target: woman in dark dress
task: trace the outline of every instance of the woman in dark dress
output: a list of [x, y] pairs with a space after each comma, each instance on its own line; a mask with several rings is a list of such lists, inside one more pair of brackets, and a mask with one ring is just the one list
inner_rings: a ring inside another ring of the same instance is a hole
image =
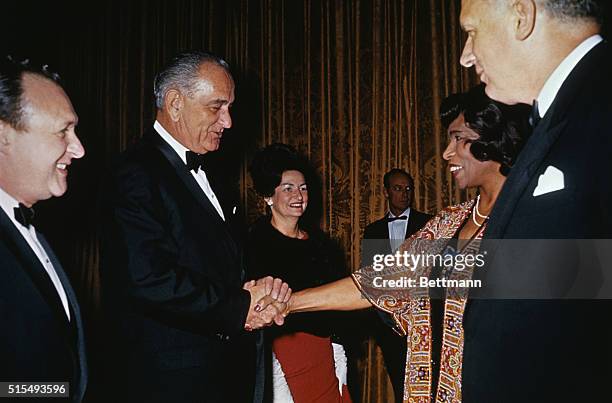
[[[344, 267], [342, 256], [327, 235], [317, 228], [306, 228], [301, 219], [308, 205], [307, 164], [291, 147], [283, 144], [273, 144], [257, 152], [251, 167], [251, 174], [257, 193], [265, 199], [268, 214], [260, 218], [250, 229], [247, 252], [249, 277], [254, 278], [270, 275], [281, 278], [296, 291], [328, 283], [347, 275], [338, 268]], [[266, 337], [272, 352], [267, 366], [272, 382], [267, 394], [274, 402], [351, 402], [346, 383], [346, 358], [342, 345], [332, 342], [336, 313], [320, 312], [293, 316], [287, 319], [283, 327], [266, 329]]]

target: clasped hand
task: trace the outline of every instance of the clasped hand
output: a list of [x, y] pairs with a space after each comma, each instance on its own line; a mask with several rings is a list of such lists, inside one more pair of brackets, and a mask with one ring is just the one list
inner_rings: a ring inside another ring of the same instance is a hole
[[272, 324], [283, 325], [287, 309], [287, 303], [291, 296], [291, 288], [284, 282], [280, 279], [269, 276], [256, 280], [252, 280], [244, 284], [243, 288], [251, 293], [251, 301], [246, 321], [244, 326], [246, 330], [255, 330]]

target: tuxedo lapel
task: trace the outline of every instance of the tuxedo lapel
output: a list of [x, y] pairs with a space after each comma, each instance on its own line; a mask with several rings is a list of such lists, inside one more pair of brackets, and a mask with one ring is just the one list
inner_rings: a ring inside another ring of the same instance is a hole
[[181, 159], [168, 143], [155, 132], [147, 132], [148, 140], [152, 141], [154, 147], [156, 147], [168, 161], [177, 175], [201, 207], [216, 221], [219, 226], [218, 228], [226, 231], [227, 239], [238, 254], [239, 247], [234, 238], [232, 231], [227, 222], [223, 220], [204, 192]]
[[225, 223], [206, 195], [200, 187], [197, 182], [188, 170], [186, 166], [170, 145], [165, 142], [157, 133], [150, 133], [148, 134], [153, 143], [171, 164], [181, 180], [196, 199], [208, 213], [216, 218], [220, 224], [225, 225]]
[[228, 189], [223, 185], [225, 185], [219, 178], [219, 172], [213, 170], [209, 168], [206, 171], [207, 178], [211, 187], [217, 198], [224, 214], [225, 222], [229, 225], [234, 217], [237, 213], [237, 204], [235, 199], [231, 197]]
[[37, 236], [52, 263], [57, 274], [61, 282], [67, 297], [71, 311], [71, 324], [75, 327], [76, 333], [76, 345], [78, 354], [79, 376], [78, 388], [74, 388], [73, 392], [74, 396], [79, 397], [78, 401], [82, 400], [87, 382], [87, 370], [86, 351], [84, 329], [81, 317], [80, 309], [76, 295], [64, 270], [55, 254], [43, 235], [37, 231]]
[[536, 173], [541, 163], [567, 124], [567, 120], [563, 120], [557, 123], [554, 127], [550, 127], [552, 113], [547, 115], [540, 123], [528, 141], [513, 167], [501, 191], [494, 208], [490, 216], [489, 223], [486, 229], [485, 236], [490, 239], [497, 239], [502, 238], [508, 223], [511, 218], [517, 204], [523, 195], [526, 189]]
[[35, 253], [4, 211], [0, 209], [0, 226], [2, 233], [2, 238], [6, 240], [7, 246], [21, 263], [26, 272], [42, 296], [47, 302], [50, 309], [59, 322], [65, 325], [67, 332], [69, 329], [69, 323], [62, 303], [57, 291], [44, 267], [43, 267]]
[[390, 239], [389, 232], [388, 221], [389, 214], [387, 213], [379, 222], [379, 224], [377, 228], [377, 230], [380, 236], [380, 239]]
[[389, 213], [388, 213], [378, 222], [377, 229], [378, 235], [378, 239], [386, 240], [385, 247], [387, 253], [391, 253], [392, 249], [391, 241], [389, 231], [389, 227], [388, 223]]
[[420, 219], [419, 221], [418, 213], [413, 209], [411, 209], [408, 219], [404, 239], [407, 239], [418, 230], [421, 228], [418, 228]]

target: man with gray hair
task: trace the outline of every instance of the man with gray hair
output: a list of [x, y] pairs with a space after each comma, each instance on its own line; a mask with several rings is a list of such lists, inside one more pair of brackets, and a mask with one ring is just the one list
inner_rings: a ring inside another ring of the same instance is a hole
[[[612, 132], [609, 121], [612, 114], [612, 59], [609, 45], [600, 35], [603, 2], [592, 0], [462, 0], [460, 22], [468, 37], [460, 61], [464, 67], [473, 67], [492, 98], [508, 103], [534, 104], [531, 121], [534, 131], [508, 177], [491, 214], [485, 236], [492, 248], [482, 273], [484, 289], [472, 296], [466, 311], [462, 393], [465, 402], [563, 402], [608, 400], [612, 353], [610, 327], [607, 321], [612, 308], [608, 300], [595, 300], [610, 269], [587, 243], [575, 240], [594, 238], [612, 239], [612, 193], [611, 178]], [[505, 239], [529, 240], [514, 243]]]
[[[256, 347], [260, 332], [248, 332], [273, 323], [282, 324], [284, 318], [279, 313], [291, 294], [288, 285], [270, 277], [246, 283], [240, 244], [231, 230], [231, 221], [236, 218], [236, 206], [225, 205], [211, 184], [203, 156], [218, 149], [224, 131], [232, 126], [230, 108], [234, 100], [234, 83], [226, 61], [201, 51], [178, 54], [155, 79], [157, 114], [153, 127], [136, 146], [122, 154], [112, 170], [106, 195], [106, 229], [104, 260], [102, 272], [104, 297], [115, 325], [117, 349], [112, 365], [117, 381], [124, 381], [124, 400], [130, 402], [233, 402], [260, 401], [262, 382]], [[256, 302], [265, 297], [278, 301], [264, 310], [258, 309]]]

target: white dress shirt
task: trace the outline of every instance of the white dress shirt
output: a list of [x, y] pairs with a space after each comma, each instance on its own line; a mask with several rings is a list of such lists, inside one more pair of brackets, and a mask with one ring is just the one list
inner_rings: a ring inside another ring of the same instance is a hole
[[19, 206], [19, 202], [1, 188], [0, 189], [0, 205], [4, 211], [21, 234], [37, 257], [47, 273], [59, 296], [68, 319], [71, 320], [67, 297], [64, 289], [55, 269], [43, 247], [37, 237], [35, 228], [32, 224], [27, 228], [15, 219], [14, 208]]
[[[407, 228], [407, 225], [410, 213], [410, 206], [398, 216], [406, 216], [406, 220], [397, 220], [388, 222], [388, 229], [390, 244], [392, 252], [395, 252], [399, 247], [404, 242]], [[392, 218], [396, 217], [390, 210], [389, 212], [387, 218]]]
[[559, 65], [548, 78], [541, 90], [537, 98], [538, 106], [538, 110], [540, 117], [544, 116], [552, 104], [559, 90], [563, 83], [581, 59], [594, 47], [604, 39], [598, 33], [586, 39], [573, 50]]
[[[225, 221], [223, 211], [218, 200], [211, 187], [206, 175], [205, 171], [198, 167], [198, 172], [190, 171], [190, 172], [200, 187], [223, 220]], [[165, 128], [157, 121], [155, 121], [154, 128], [164, 140], [168, 143], [186, 165], [186, 152], [190, 150], [181, 144], [165, 130]]]

